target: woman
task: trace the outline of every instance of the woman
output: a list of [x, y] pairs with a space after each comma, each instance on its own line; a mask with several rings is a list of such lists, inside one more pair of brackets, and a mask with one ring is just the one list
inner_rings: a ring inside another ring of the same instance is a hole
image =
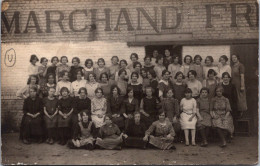
[[[79, 92], [78, 94], [80, 88], [84, 87], [85, 89], [86, 84], [86, 80], [82, 79], [83, 75], [83, 73], [82, 69], [79, 69], [75, 71], [76, 77], [77, 79], [76, 80], [72, 82], [71, 87], [72, 85], [72, 96], [76, 97], [79, 96]], [[71, 70], [74, 72], [73, 70], [75, 69]]]
[[190, 55], [186, 55], [184, 58], [184, 63], [181, 68], [181, 70], [185, 76], [186, 78], [188, 75], [189, 70], [190, 72], [190, 68], [192, 61], [192, 57]]
[[88, 76], [89, 74], [94, 72], [93, 64], [94, 66], [94, 64], [92, 59], [86, 59], [85, 64], [84, 71], [83, 69], [84, 73], [84, 77], [86, 81], [88, 78]]
[[[156, 72], [156, 76], [158, 77], [156, 77], [158, 81], [161, 80], [162, 76], [162, 71], [166, 69], [166, 68], [163, 64], [163, 56], [162, 55], [158, 55], [156, 59], [156, 66], [155, 64], [154, 71]], [[150, 70], [147, 70], [148, 73]]]
[[[147, 76], [147, 72], [143, 67], [140, 71], [140, 76], [142, 79], [142, 83], [141, 83], [143, 88], [143, 92], [144, 91], [146, 87], [150, 86], [150, 81]], [[152, 68], [151, 70], [153, 70]]]
[[16, 95], [18, 98], [25, 99], [30, 96], [29, 95], [30, 88], [35, 87], [36, 87], [36, 93], [37, 95], [40, 89], [40, 86], [38, 84], [38, 77], [35, 75], [30, 75], [28, 81], [27, 80], [27, 85], [23, 88], [17, 91]]
[[34, 75], [38, 75], [39, 74], [38, 67], [36, 64], [39, 60], [37, 56], [33, 54], [32, 56], [31, 54], [30, 61], [30, 66], [29, 64], [28, 68], [27, 72], [28, 70], [28, 76]]
[[116, 83], [115, 82], [115, 75], [116, 73], [119, 69], [119, 63], [118, 65], [119, 60], [118, 56], [113, 56], [111, 59], [111, 64], [113, 64], [109, 67], [109, 71], [110, 75], [109, 77], [112, 84]]
[[51, 64], [52, 62], [51, 66], [48, 66], [47, 70], [46, 75], [53, 74], [54, 74], [54, 78], [56, 78], [56, 71], [57, 65], [59, 61], [58, 57], [56, 56], [55, 56], [51, 58]]
[[[72, 61], [73, 67], [72, 65], [69, 74], [70, 72], [70, 82], [73, 82], [77, 80], [77, 75], [79, 69], [82, 73], [83, 73], [84, 68], [78, 64], [80, 64], [80, 59], [77, 57], [73, 57]], [[83, 76], [83, 74], [81, 75]]]
[[57, 82], [61, 80], [62, 79], [61, 76], [60, 76], [63, 71], [65, 71], [69, 72], [70, 71], [70, 67], [68, 64], [67, 66], [68, 60], [67, 56], [62, 56], [60, 59], [60, 63], [62, 63], [58, 65], [56, 69], [56, 80]]
[[[119, 70], [123, 69], [126, 70], [127, 76], [126, 74], [125, 79], [129, 82], [130, 82], [130, 78], [129, 78], [131, 74], [131, 72], [127, 67], [127, 61], [123, 59], [121, 60], [120, 61], [119, 65], [120, 69]], [[115, 81], [118, 81], [119, 77], [118, 72], [118, 70], [115, 75]]]
[[89, 73], [88, 76], [87, 80], [88, 82], [86, 84], [86, 88], [88, 93], [87, 97], [91, 99], [93, 99], [95, 96], [95, 90], [100, 86], [99, 83], [97, 83], [95, 79], [96, 77], [97, 76], [93, 73]]
[[167, 120], [166, 121], [166, 116], [164, 112], [161, 110], [160, 109], [159, 116], [159, 120], [156, 121], [152, 123], [152, 124], [149, 128], [145, 133], [145, 137], [143, 139], [144, 141], [148, 141], [148, 136], [149, 138], [149, 143], [158, 148], [163, 150], [170, 149], [176, 149], [174, 145], [173, 146], [174, 135], [175, 137], [175, 132], [171, 123]]
[[177, 81], [174, 79], [177, 72], [181, 71], [181, 66], [179, 62], [179, 58], [176, 54], [174, 57], [173, 55], [173, 63], [171, 63], [168, 67], [169, 72], [171, 72], [171, 78], [172, 82], [173, 82]]
[[192, 97], [196, 99], [199, 97], [201, 88], [202, 88], [202, 86], [201, 82], [196, 79], [197, 74], [196, 71], [192, 70], [191, 69], [188, 73], [188, 76], [189, 80], [187, 82], [188, 89], [189, 87], [192, 91]]
[[107, 114], [110, 114], [112, 118], [111, 117], [112, 122], [116, 124], [122, 132], [123, 129], [124, 131], [125, 126], [124, 115], [124, 99], [120, 94], [120, 90], [118, 86], [114, 85], [111, 86], [110, 96], [107, 101]]
[[239, 62], [239, 56], [237, 55], [233, 55], [231, 56], [232, 64], [231, 68], [232, 70], [232, 83], [235, 87], [236, 88], [237, 100], [237, 111], [239, 112], [239, 116], [242, 117], [244, 111], [247, 111], [247, 102], [246, 97], [245, 80], [245, 68], [243, 64]]
[[129, 86], [126, 87], [130, 87], [131, 86], [133, 88], [134, 92], [134, 99], [135, 97], [138, 101], [140, 103], [143, 96], [143, 89], [142, 84], [137, 81], [139, 76], [140, 75], [136, 72], [133, 72], [131, 75], [131, 83], [127, 85]]
[[99, 132], [99, 136], [96, 140], [96, 145], [97, 145], [102, 148], [107, 149], [116, 149], [121, 150], [122, 137], [123, 133], [121, 133], [121, 132], [117, 125], [113, 123], [110, 117], [111, 116], [106, 115], [104, 118], [104, 125], [100, 128]]
[[131, 59], [132, 63], [128, 65], [127, 69], [128, 69], [132, 72], [136, 70], [134, 70], [135, 66], [134, 68], [134, 63], [138, 62], [139, 56], [138, 58], [138, 54], [134, 53], [133, 52], [130, 56], [130, 61]]
[[221, 147], [226, 147], [226, 138], [227, 132], [231, 134], [234, 132], [233, 119], [230, 113], [231, 111], [229, 100], [222, 95], [223, 91], [223, 87], [220, 86], [216, 88], [216, 97], [214, 97], [211, 101], [210, 108], [210, 112], [213, 119], [212, 118], [212, 123], [213, 127], [216, 127], [217, 129], [218, 134], [222, 142]]
[[222, 55], [219, 59], [220, 65], [219, 63], [218, 70], [219, 68], [218, 73], [218, 77], [220, 80], [218, 81], [222, 82], [223, 81], [222, 79], [222, 75], [224, 72], [228, 72], [231, 77], [231, 68], [229, 64], [227, 64], [228, 58], [226, 55]]
[[133, 71], [131, 72], [137, 72], [139, 74], [138, 81], [139, 83], [143, 84], [143, 77], [142, 79], [141, 74], [142, 64], [139, 62], [135, 62], [133, 65]]
[[158, 98], [159, 96], [158, 86], [158, 82], [156, 78], [156, 72], [153, 70], [151, 70], [147, 72], [147, 78], [149, 79], [150, 83], [150, 85], [154, 91], [153, 94], [154, 97]]
[[141, 117], [141, 116], [140, 112], [134, 112], [133, 117], [134, 115], [134, 121], [131, 122], [127, 127], [124, 135], [122, 136], [126, 139], [124, 140], [125, 146], [130, 147], [141, 148], [146, 149], [146, 147], [147, 141], [144, 141], [143, 138], [145, 135], [146, 128], [144, 124], [140, 121]]
[[99, 82], [100, 82], [100, 77], [101, 73], [108, 73], [106, 74], [110, 75], [110, 71], [109, 70], [105, 65], [105, 60], [103, 58], [99, 58], [97, 62], [98, 67], [96, 68], [94, 68], [94, 72], [96, 76], [96, 81]]
[[182, 72], [178, 71], [180, 72], [177, 72], [174, 78], [176, 81], [173, 85], [173, 90], [175, 93], [175, 100], [176, 98], [179, 102], [185, 97], [185, 93], [184, 93], [187, 88], [187, 84], [184, 84], [183, 81], [185, 78], [185, 77]]
[[159, 82], [158, 86], [159, 92], [159, 97], [162, 101], [163, 97], [163, 93], [164, 94], [166, 93], [166, 89], [171, 88], [172, 88], [172, 83], [169, 78], [170, 74], [171, 74], [168, 70], [164, 70], [162, 73], [162, 78]]
[[203, 79], [206, 79], [207, 78], [208, 70], [211, 69], [213, 69], [218, 75], [218, 67], [214, 65], [213, 64], [214, 60], [212, 56], [207, 56], [205, 59], [205, 65], [203, 67]]
[[172, 63], [172, 57], [169, 49], [165, 49], [164, 54], [165, 52], [164, 62], [163, 63], [167, 70], [168, 70], [168, 66]]
[[190, 66], [190, 70], [192, 70], [196, 71], [197, 75], [197, 79], [202, 83], [203, 79], [203, 67], [201, 63], [202, 59], [203, 58], [199, 55], [195, 55], [194, 59], [194, 63]]
[[57, 84], [56, 91], [56, 96], [60, 96], [60, 91], [62, 87], [64, 87], [68, 88], [69, 92], [70, 93], [74, 92], [72, 90], [71, 82], [69, 82], [69, 75], [68, 71], [64, 71], [66, 70], [63, 71], [60, 73], [61, 79]]
[[149, 56], [145, 56], [144, 59], [144, 66], [143, 67], [146, 72], [149, 70], [150, 70], [154, 69], [154, 65], [152, 65], [151, 61], [151, 57]]
[[103, 91], [104, 95], [105, 98], [108, 99], [110, 95], [111, 85], [111, 83], [109, 81], [109, 77], [107, 73], [103, 73], [100, 75], [101, 79], [100, 77], [101, 82], [99, 84]]
[[48, 97], [48, 94], [49, 88], [54, 88], [56, 92], [56, 85], [55, 78], [55, 74], [51, 73], [50, 74], [46, 76], [47, 81], [48, 82], [43, 85], [45, 86], [40, 87], [40, 95], [39, 95], [41, 98]]
[[45, 82], [46, 84], [46, 79], [47, 65], [48, 61], [47, 58], [43, 57], [40, 59], [40, 61], [41, 65], [38, 67], [39, 77], [39, 83], [40, 87], [44, 86]]
[[126, 95], [127, 84], [127, 81], [125, 79], [126, 74], [127, 74], [126, 70], [122, 69], [118, 72], [119, 77], [118, 82], [117, 80], [116, 84], [119, 88], [121, 92], [122, 93], [119, 95], [124, 96]]
[[210, 99], [214, 97], [215, 97], [215, 90], [218, 84], [216, 78], [214, 77], [218, 74], [212, 69], [209, 69], [208, 72], [207, 79], [205, 80], [203, 80], [203, 87], [205, 87], [209, 89], [209, 93], [208, 96]]
[[158, 50], [153, 50], [153, 55], [152, 53], [151, 61], [152, 65], [156, 66], [154, 65], [156, 65], [156, 61], [158, 54], [159, 56]]

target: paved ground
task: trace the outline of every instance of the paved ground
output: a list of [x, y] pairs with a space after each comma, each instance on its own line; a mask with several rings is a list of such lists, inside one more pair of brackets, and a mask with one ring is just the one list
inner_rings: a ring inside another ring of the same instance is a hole
[[167, 150], [165, 151], [152, 149], [142, 150], [136, 149], [110, 150], [95, 150], [91, 151], [83, 150], [73, 150], [69, 149], [65, 146], [61, 146], [57, 144], [51, 145], [45, 144], [47, 143], [26, 145], [18, 140], [18, 133], [13, 133], [11, 134], [6, 134], [2, 135], [2, 164], [54, 164], [131, 164], [176, 164], [228, 164], [256, 164], [258, 160], [258, 141], [257, 137], [237, 137], [224, 149], [220, 148], [217, 143], [211, 144], [206, 148], [198, 147], [200, 146], [193, 147], [191, 146], [187, 147], [180, 143], [176, 144], [177, 150]]

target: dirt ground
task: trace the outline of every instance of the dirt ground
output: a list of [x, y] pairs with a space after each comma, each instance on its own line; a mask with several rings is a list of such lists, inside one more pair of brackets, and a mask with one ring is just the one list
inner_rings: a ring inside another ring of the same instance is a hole
[[25, 145], [20, 141], [18, 139], [18, 133], [2, 134], [2, 165], [11, 164], [39, 164], [43, 165], [48, 164], [88, 164], [92, 165], [97, 164], [118, 164], [122, 165], [127, 164], [135, 164], [139, 165], [150, 164], [178, 165], [187, 164], [240, 164], [256, 164], [258, 160], [258, 141], [257, 137], [235, 137], [233, 141], [227, 147], [223, 149], [218, 146], [218, 143], [211, 144], [205, 148], [198, 146], [184, 146], [184, 144], [178, 143], [175, 145], [178, 150], [165, 150], [167, 151], [152, 149], [148, 149], [144, 150], [138, 149], [109, 150], [95, 150], [91, 151], [85, 150], [73, 150], [55, 143], [54, 145], [49, 145], [45, 143]]

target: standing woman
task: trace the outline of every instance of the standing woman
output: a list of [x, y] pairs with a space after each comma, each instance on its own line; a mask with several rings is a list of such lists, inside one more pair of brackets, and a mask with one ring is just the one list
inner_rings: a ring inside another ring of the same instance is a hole
[[161, 101], [163, 98], [163, 94], [165, 94], [167, 89], [170, 88], [172, 88], [172, 83], [169, 78], [170, 74], [171, 74], [168, 70], [164, 70], [162, 73], [162, 78], [159, 82], [158, 86], [159, 92], [159, 97]]
[[153, 50], [153, 53], [151, 59], [152, 62], [150, 62], [154, 65], [156, 65], [156, 62], [155, 62], [157, 58], [158, 54], [159, 56], [158, 50]]
[[80, 59], [78, 57], [74, 57], [72, 60], [72, 62], [73, 66], [71, 66], [70, 73], [70, 82], [73, 82], [77, 80], [77, 76], [78, 70], [82, 71], [82, 73], [84, 68], [78, 64], [80, 64]]
[[111, 64], [113, 64], [109, 67], [109, 71], [110, 75], [109, 77], [112, 84], [116, 83], [115, 82], [115, 76], [116, 72], [119, 70], [119, 66], [118, 62], [119, 64], [119, 60], [118, 56], [113, 56], [111, 59]]
[[38, 75], [39, 74], [38, 70], [38, 66], [36, 64], [39, 60], [37, 56], [33, 54], [32, 56], [31, 54], [30, 61], [30, 65], [28, 67], [28, 71], [27, 69], [28, 73], [28, 76], [33, 75]]
[[47, 65], [48, 61], [47, 58], [43, 57], [40, 59], [40, 61], [41, 65], [38, 67], [39, 77], [39, 84], [41, 87], [44, 86], [45, 82], [46, 84], [46, 79]]
[[57, 65], [59, 61], [59, 60], [57, 56], [55, 56], [51, 58], [51, 64], [52, 62], [51, 66], [48, 66], [46, 75], [53, 74], [54, 74], [54, 78], [56, 78], [56, 71]]
[[27, 80], [27, 85], [23, 88], [17, 91], [16, 95], [18, 98], [25, 99], [28, 97], [29, 97], [30, 88], [35, 87], [36, 87], [36, 94], [38, 95], [40, 88], [40, 86], [38, 84], [38, 76], [34, 75], [30, 75], [28, 81]]
[[176, 55], [174, 55], [173, 58], [173, 63], [171, 63], [168, 67], [169, 72], [171, 72], [171, 78], [172, 82], [173, 82], [177, 81], [174, 79], [177, 72], [181, 71], [181, 66], [179, 62], [179, 57]]
[[137, 72], [133, 72], [131, 75], [131, 83], [127, 85], [129, 86], [127, 87], [132, 87], [134, 92], [134, 99], [135, 97], [138, 101], [140, 103], [143, 96], [143, 89], [142, 84], [137, 81], [139, 76]]
[[156, 78], [156, 74], [154, 70], [151, 70], [147, 72], [147, 76], [150, 82], [150, 86], [151, 86], [153, 90], [154, 88], [153, 96], [157, 98], [159, 97], [158, 94], [159, 96], [158, 86], [158, 82]]
[[79, 68], [75, 71], [77, 79], [76, 80], [72, 82], [72, 96], [77, 97], [75, 96], [79, 96], [79, 92], [78, 94], [80, 88], [84, 87], [85, 89], [86, 84], [86, 80], [81, 78], [83, 77], [83, 73], [82, 69], [79, 69]]
[[144, 58], [144, 66], [143, 67], [145, 71], [151, 70], [154, 69], [154, 65], [152, 65], [151, 61], [151, 57], [146, 55]]
[[89, 73], [88, 76], [87, 80], [88, 82], [86, 84], [86, 88], [88, 93], [87, 97], [91, 99], [93, 99], [95, 96], [95, 90], [99, 87], [100, 87], [99, 83], [95, 81], [96, 75], [93, 73]]
[[105, 60], [103, 58], [99, 58], [97, 62], [98, 67], [96, 68], [94, 68], [94, 72], [96, 76], [96, 81], [99, 82], [100, 82], [100, 77], [101, 73], [108, 73], [106, 74], [110, 75], [109, 69], [105, 66]]
[[199, 97], [201, 88], [202, 88], [202, 86], [201, 82], [196, 79], [197, 74], [196, 71], [192, 70], [191, 69], [188, 73], [188, 78], [189, 78], [187, 82], [188, 89], [189, 88], [190, 88], [192, 92], [192, 97], [196, 99]]
[[230, 113], [231, 111], [229, 100], [222, 95], [223, 91], [223, 87], [220, 86], [216, 88], [216, 97], [214, 97], [211, 101], [210, 108], [210, 112], [213, 119], [212, 118], [212, 123], [213, 127], [216, 127], [217, 129], [218, 134], [222, 142], [221, 147], [226, 147], [226, 140], [227, 132], [231, 134], [232, 135], [234, 131], [233, 119]]
[[214, 60], [212, 56], [207, 56], [205, 59], [205, 65], [203, 67], [203, 78], [206, 79], [207, 78], [208, 70], [211, 69], [213, 69], [218, 75], [218, 67], [214, 65], [213, 64]]
[[165, 52], [164, 62], [163, 63], [166, 68], [167, 70], [168, 68], [168, 67], [172, 62], [173, 61], [172, 58], [171, 54], [169, 49], [165, 49], [165, 50], [164, 54]]
[[239, 111], [240, 118], [243, 114], [243, 112], [247, 110], [246, 92], [245, 89], [245, 68], [243, 64], [239, 62], [239, 56], [237, 55], [233, 55], [231, 56], [232, 64], [232, 85], [233, 83], [236, 89], [237, 99], [237, 111]]
[[60, 75], [61, 75], [62, 71], [66, 71], [69, 72], [70, 70], [70, 66], [67, 65], [68, 61], [68, 60], [67, 56], [63, 56], [60, 58], [60, 62], [61, 64], [57, 66], [56, 71], [56, 80], [57, 82], [61, 80], [62, 79]]
[[158, 115], [160, 119], [156, 121], [152, 123], [152, 124], [149, 128], [145, 133], [145, 137], [143, 139], [144, 141], [148, 141], [148, 137], [150, 138], [149, 141], [149, 143], [158, 148], [164, 150], [172, 149], [176, 149], [174, 145], [173, 144], [175, 133], [174, 129], [171, 123], [167, 120], [166, 119], [166, 114], [161, 109]]
[[197, 75], [197, 79], [202, 83], [203, 79], [203, 67], [201, 63], [202, 59], [203, 58], [199, 55], [195, 55], [194, 59], [194, 63], [190, 66], [190, 70], [192, 70], [196, 71]]
[[[162, 55], [158, 55], [155, 62], [156, 62], [156, 64], [154, 68], [154, 70], [156, 73], [157, 79], [158, 81], [161, 80], [162, 75], [162, 71], [166, 69], [166, 68], [163, 64], [163, 56]], [[151, 70], [147, 70], [147, 72], [149, 71]]]
[[127, 84], [127, 81], [125, 79], [126, 73], [127, 75], [126, 70], [122, 69], [118, 72], [119, 77], [118, 82], [117, 80], [116, 84], [119, 88], [121, 92], [122, 93], [119, 95], [124, 96], [126, 95]]
[[190, 72], [190, 68], [192, 61], [192, 57], [190, 55], [186, 55], [184, 58], [184, 63], [181, 68], [181, 70], [185, 76], [186, 78], [188, 75], [189, 70]]
[[93, 64], [94, 66], [93, 60], [91, 59], [86, 59], [85, 63], [84, 72], [84, 77], [86, 81], [88, 78], [89, 73], [93, 73], [94, 71]]
[[216, 78], [214, 77], [218, 74], [212, 69], [210, 69], [208, 70], [207, 79], [203, 80], [203, 87], [205, 87], [209, 89], [209, 93], [208, 96], [210, 99], [214, 97], [215, 97], [215, 90], [218, 84]]
[[102, 73], [100, 76], [101, 83], [100, 81], [99, 86], [102, 88], [104, 95], [105, 98], [108, 99], [110, 95], [111, 85], [111, 83], [109, 81], [109, 77], [107, 73]]
[[[146, 87], [150, 85], [150, 81], [147, 76], [147, 72], [143, 67], [140, 72], [140, 77], [142, 77], [142, 83], [143, 89], [144, 91]], [[149, 69], [152, 70], [154, 69]]]
[[226, 55], [222, 55], [219, 59], [220, 65], [219, 63], [218, 70], [219, 68], [218, 73], [218, 77], [220, 80], [220, 82], [224, 81], [222, 79], [222, 74], [225, 72], [229, 73], [230, 77], [231, 75], [231, 68], [229, 64], [227, 64], [228, 58]]
[[128, 65], [127, 69], [128, 69], [132, 72], [133, 72], [135, 67], [134, 68], [134, 63], [138, 62], [139, 56], [138, 58], [138, 54], [134, 53], [133, 52], [130, 56], [130, 58], [132, 62], [132, 63]]
[[173, 85], [173, 90], [175, 93], [175, 100], [176, 98], [179, 102], [179, 104], [181, 100], [185, 97], [185, 93], [184, 93], [187, 88], [187, 84], [184, 84], [183, 81], [185, 78], [185, 77], [182, 72], [178, 71], [180, 72], [177, 72], [174, 78], [176, 81]]

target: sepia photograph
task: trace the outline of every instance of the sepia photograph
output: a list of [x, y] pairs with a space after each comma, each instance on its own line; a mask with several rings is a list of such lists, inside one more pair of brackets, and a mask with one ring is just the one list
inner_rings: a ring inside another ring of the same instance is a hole
[[1, 7], [1, 165], [257, 165], [259, 157], [259, 90], [258, 86], [259, 72], [259, 0], [1, 0]]

